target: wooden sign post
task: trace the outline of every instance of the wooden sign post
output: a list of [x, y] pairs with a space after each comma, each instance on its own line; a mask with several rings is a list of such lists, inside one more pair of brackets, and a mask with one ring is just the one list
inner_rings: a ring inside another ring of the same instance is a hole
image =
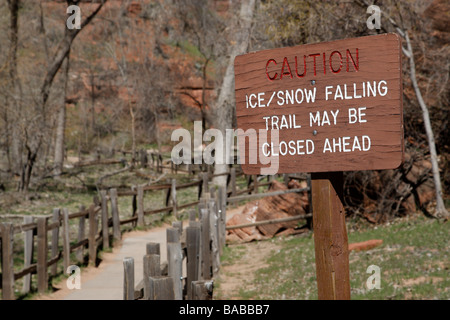
[[343, 171], [394, 169], [403, 162], [403, 127], [401, 63], [401, 40], [395, 33], [371, 36], [255, 52], [235, 57], [235, 84], [237, 128], [241, 166], [246, 174], [264, 174], [308, 172], [312, 173], [312, 191], [313, 225], [315, 236], [316, 267], [319, 299], [350, 299], [348, 246], [344, 208], [342, 203]]
[[343, 172], [334, 172], [332, 173], [312, 173], [312, 193], [313, 221], [315, 248], [316, 266], [316, 273], [318, 289], [318, 298], [322, 300], [343, 300], [350, 299], [349, 260], [348, 242], [345, 221], [345, 211], [342, 203], [343, 189]]

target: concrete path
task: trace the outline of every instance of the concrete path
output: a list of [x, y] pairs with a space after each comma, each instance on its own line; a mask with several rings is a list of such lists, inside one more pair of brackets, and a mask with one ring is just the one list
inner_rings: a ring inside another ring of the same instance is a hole
[[[166, 229], [172, 225], [163, 225], [163, 226], [145, 231], [132, 231], [123, 234], [121, 245], [114, 247], [111, 253], [102, 253], [102, 261], [98, 267], [88, 267], [82, 270], [81, 275], [81, 289], [68, 290], [65, 279], [57, 285], [57, 291], [50, 294], [37, 296], [35, 299], [42, 300], [123, 300], [123, 277], [124, 275], [123, 262], [124, 257], [133, 257], [135, 264], [135, 286], [143, 279], [143, 257], [146, 253], [146, 243], [151, 242], [160, 243], [161, 259], [161, 263], [167, 260]], [[241, 211], [243, 207], [232, 209], [227, 211], [227, 220], [236, 213]], [[183, 275], [186, 275], [185, 265], [183, 265]], [[188, 223], [185, 221], [182, 226], [186, 227]]]
[[161, 255], [161, 262], [167, 261], [166, 236], [166, 230], [167, 226], [156, 228], [146, 231], [135, 231], [124, 234], [121, 246], [113, 249], [113, 253], [104, 253], [102, 257], [103, 258], [98, 268], [93, 267], [85, 268], [81, 274], [81, 289], [68, 290], [66, 285], [66, 281], [62, 281], [59, 285], [60, 289], [55, 293], [46, 296], [42, 296], [37, 299], [80, 300], [123, 300], [123, 277], [124, 273], [123, 266], [123, 259], [126, 257], [133, 257], [135, 264], [135, 286], [143, 279], [143, 257], [146, 253], [146, 244], [149, 242], [155, 242], [160, 243]]

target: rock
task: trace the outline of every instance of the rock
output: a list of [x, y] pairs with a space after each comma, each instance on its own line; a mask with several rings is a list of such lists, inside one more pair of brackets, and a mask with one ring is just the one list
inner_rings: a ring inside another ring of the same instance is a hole
[[[308, 196], [307, 191], [300, 194], [296, 193], [290, 193], [282, 195], [266, 197], [259, 200], [248, 203], [240, 214], [235, 215], [227, 222], [227, 226], [231, 226], [250, 223], [260, 221], [275, 219], [304, 214], [309, 211]], [[281, 232], [285, 234], [290, 234], [298, 224], [298, 221], [291, 221], [282, 223], [228, 230], [228, 234], [235, 242], [237, 237], [243, 241], [248, 241], [266, 238], [270, 238]], [[277, 181], [273, 181], [268, 192], [284, 190], [295, 188], [306, 188], [306, 182], [300, 183], [294, 180], [289, 182], [288, 187], [284, 184]]]
[[[228, 219], [227, 225], [232, 226], [245, 224], [252, 223], [256, 221], [254, 212], [257, 210], [257, 206], [253, 204], [247, 204], [242, 213], [235, 214], [229, 221]], [[248, 235], [251, 235], [257, 232], [256, 227], [246, 227], [248, 228], [244, 228], [229, 230], [232, 231], [237, 231], [234, 233], [240, 233], [242, 232]], [[251, 208], [249, 209], [246, 208]]]

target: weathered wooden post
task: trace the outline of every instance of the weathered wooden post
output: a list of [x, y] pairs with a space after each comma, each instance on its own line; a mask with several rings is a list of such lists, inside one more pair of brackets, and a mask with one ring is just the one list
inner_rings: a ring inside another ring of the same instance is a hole
[[114, 240], [119, 241], [121, 240], [120, 221], [117, 199], [117, 190], [113, 188], [110, 191], [111, 209], [113, 221], [113, 236]]
[[[34, 247], [33, 242], [33, 230], [29, 230], [24, 233], [24, 268], [26, 268], [30, 266], [32, 262]], [[30, 291], [31, 287], [31, 274], [28, 274], [24, 276], [23, 281], [22, 294], [26, 294]], [[25, 216], [24, 219], [24, 224], [31, 224], [33, 221], [33, 217], [29, 216]]]
[[1, 223], [0, 227], [2, 238], [1, 236], [2, 252], [2, 296], [3, 300], [15, 300], [14, 287], [14, 280], [13, 257], [13, 245], [14, 231], [13, 224], [8, 222], [9, 223]]
[[201, 265], [202, 279], [207, 280], [211, 279], [211, 263], [210, 236], [210, 213], [207, 207], [206, 209], [201, 209]]
[[193, 281], [191, 284], [191, 294], [192, 300], [212, 300], [213, 292], [213, 281], [208, 281], [202, 280], [200, 281]]
[[159, 276], [149, 277], [149, 300], [175, 300], [174, 291], [174, 282], [171, 277]]
[[230, 176], [231, 192], [231, 196], [236, 196], [236, 171], [235, 167], [234, 167], [230, 169]]
[[146, 244], [146, 254], [149, 255], [153, 254], [160, 255], [160, 244], [155, 242], [150, 242]]
[[254, 188], [253, 189], [255, 194], [257, 194], [259, 192], [258, 187], [259, 189], [258, 175], [254, 175], [253, 186]]
[[149, 300], [150, 298], [150, 292], [149, 288], [150, 284], [149, 281], [149, 277], [161, 276], [160, 257], [160, 255], [156, 254], [148, 254], [144, 256], [143, 260], [143, 264], [144, 296], [144, 300]]
[[314, 234], [316, 265], [316, 272], [318, 287], [318, 297], [322, 300], [337, 300], [350, 299], [349, 260], [348, 242], [345, 221], [345, 211], [342, 203], [343, 191], [343, 172], [337, 172], [335, 173], [328, 173], [312, 174], [312, 195]]
[[47, 240], [48, 242], [47, 235], [47, 217], [38, 217], [37, 220], [37, 271], [38, 293], [44, 293], [48, 288], [48, 272], [47, 263], [48, 245]]
[[172, 242], [179, 242], [180, 240], [180, 234], [178, 229], [176, 228], [167, 228], [166, 231], [166, 235], [167, 243]]
[[[85, 223], [86, 217], [87, 216], [83, 215], [79, 218], [77, 241], [80, 242], [85, 239]], [[77, 261], [80, 263], [84, 263], [84, 246], [82, 246], [77, 249], [76, 254]], [[84, 205], [80, 205], [80, 212], [84, 212], [86, 210]], [[64, 248], [63, 247], [64, 252], [64, 256], [67, 254]], [[64, 225], [64, 220], [63, 222], [63, 227]], [[63, 229], [64, 231], [64, 226]], [[68, 226], [67, 229], [68, 231]]]
[[[132, 185], [131, 190], [133, 192], [132, 199], [132, 217], [135, 217], [137, 213], [137, 187]], [[135, 228], [137, 226], [137, 222], [135, 219], [132, 223], [133, 228]]]
[[183, 300], [182, 271], [182, 261], [183, 257], [182, 253], [181, 244], [178, 242], [168, 242], [167, 245], [168, 254], [167, 258], [168, 262], [168, 276], [173, 279], [174, 300]]
[[66, 272], [68, 267], [70, 266], [70, 240], [69, 235], [70, 237], [69, 217], [69, 213], [67, 208], [63, 208], [62, 211], [62, 215], [63, 237], [63, 262], [64, 272]]
[[138, 185], [140, 186], [137, 186], [137, 214], [138, 218], [137, 222], [138, 226], [143, 227], [145, 226], [144, 215], [144, 189], [142, 185]]
[[134, 274], [134, 259], [131, 257], [126, 257], [123, 259], [124, 271], [123, 294], [123, 300], [134, 300], [134, 281], [135, 283]]
[[199, 265], [200, 243], [200, 222], [194, 221], [190, 221], [190, 225], [186, 229], [186, 236], [187, 258], [187, 278], [186, 283], [188, 294], [188, 299], [191, 300], [192, 298], [192, 291], [190, 290], [191, 282], [198, 280], [199, 270]]
[[[59, 250], [58, 246], [59, 240], [59, 226], [52, 230], [51, 254], [51, 259], [58, 255]], [[53, 211], [52, 220], [53, 223], [60, 222], [60, 209], [56, 207]], [[57, 272], [57, 263], [56, 263], [51, 266], [50, 275], [55, 276]]]
[[189, 213], [189, 219], [190, 223], [192, 221], [196, 221], [196, 210], [190, 210]]
[[227, 195], [226, 188], [222, 186], [220, 186], [218, 190], [218, 195], [217, 199], [218, 211], [219, 218], [218, 222], [219, 228], [219, 236], [220, 254], [222, 254], [224, 246], [225, 246], [226, 242], [226, 205], [227, 200], [226, 199]]
[[145, 168], [147, 166], [148, 160], [147, 154], [146, 150], [142, 149], [140, 151], [140, 164], [142, 168]]
[[180, 239], [181, 239], [183, 231], [183, 221], [176, 221], [172, 222], [172, 228], [174, 228], [178, 230], [179, 235]]
[[210, 243], [211, 258], [212, 274], [214, 276], [216, 276], [219, 270], [220, 266], [220, 255], [219, 251], [218, 230], [218, 220], [216, 203], [215, 199], [210, 199], [209, 204], [208, 202], [209, 208], [209, 221]]
[[95, 265], [96, 263], [97, 251], [96, 236], [98, 228], [98, 222], [97, 215], [95, 211], [95, 207], [91, 206], [89, 209], [89, 235], [88, 239], [89, 257], [89, 264]]
[[177, 211], [177, 201], [176, 184], [176, 179], [172, 179], [171, 182], [171, 200], [173, 208], [173, 214], [175, 218], [178, 218]]
[[199, 175], [201, 176], [202, 184], [202, 195], [205, 196], [208, 192], [208, 174], [207, 172], [203, 172]]
[[109, 249], [110, 245], [109, 244], [109, 228], [108, 207], [108, 203], [107, 192], [106, 190], [102, 190], [100, 191], [101, 199], [101, 212], [102, 234], [102, 242], [103, 250], [108, 249]]
[[[401, 41], [397, 34], [383, 34], [337, 41], [262, 51], [236, 57], [235, 64], [235, 75], [236, 115], [238, 128], [244, 133], [253, 128], [254, 134], [249, 136], [243, 150], [249, 151], [249, 141], [267, 141], [258, 147], [259, 162], [241, 164], [245, 174], [265, 174], [269, 175], [308, 172], [312, 173], [312, 199], [317, 281], [319, 299], [350, 299], [348, 248], [344, 209], [342, 203], [343, 171], [395, 169], [402, 164], [404, 150], [403, 131]], [[302, 67], [297, 70], [298, 52], [302, 52]], [[289, 66], [295, 65], [294, 73]]]
[[283, 174], [283, 177], [284, 183], [287, 187], [288, 186], [290, 179], [289, 180], [289, 175], [287, 174]]

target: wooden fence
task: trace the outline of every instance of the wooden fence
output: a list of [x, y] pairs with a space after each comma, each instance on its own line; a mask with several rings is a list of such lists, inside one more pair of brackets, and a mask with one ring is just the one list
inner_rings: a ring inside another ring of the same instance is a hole
[[[217, 191], [208, 188], [210, 180], [218, 175], [202, 172], [198, 174], [198, 179], [188, 183], [180, 184], [174, 178], [167, 183], [155, 185], [135, 186], [129, 189], [118, 189], [101, 190], [87, 209], [82, 206], [79, 212], [69, 213], [67, 209], [54, 209], [53, 214], [48, 216], [24, 217], [23, 224], [1, 223], [0, 227], [2, 272], [1, 277], [2, 299], [15, 299], [15, 281], [23, 278], [22, 295], [31, 291], [32, 275], [37, 277], [37, 293], [43, 293], [49, 289], [49, 276], [57, 275], [57, 264], [62, 260], [64, 273], [73, 262], [80, 264], [87, 263], [94, 265], [97, 263], [99, 249], [108, 249], [117, 241], [121, 239], [122, 225], [129, 224], [133, 227], [145, 227], [145, 216], [168, 212], [179, 218], [179, 210], [199, 206], [199, 221], [192, 220], [186, 231], [186, 238], [198, 233], [205, 234], [200, 227], [203, 219], [217, 219], [212, 217], [219, 217], [222, 230], [217, 235], [219, 252], [221, 251], [225, 243], [225, 225], [224, 216], [227, 203], [251, 199], [255, 197], [275, 195], [275, 193], [256, 194], [259, 187], [271, 185], [270, 175], [263, 184], [259, 176], [246, 176], [246, 189], [238, 190], [236, 181], [243, 173], [239, 172], [233, 167], [227, 175], [228, 187]], [[156, 209], [144, 209], [144, 193], [165, 190], [164, 207]], [[14, 267], [14, 234], [23, 234], [24, 247], [23, 256], [23, 268], [17, 272]], [[177, 198], [177, 191], [186, 188], [198, 188], [198, 200], [192, 202], [180, 204]], [[132, 197], [131, 214], [128, 218], [119, 214], [118, 197]], [[209, 281], [196, 283], [194, 290], [185, 285], [184, 290], [185, 296], [193, 290], [198, 294], [208, 292], [207, 288], [211, 288]], [[191, 281], [185, 281], [185, 283], [209, 280], [208, 271], [203, 270]], [[185, 259], [190, 248], [186, 241], [181, 248]], [[207, 206], [220, 208], [220, 213], [205, 213], [214, 210]], [[157, 287], [170, 280], [158, 280]], [[299, 177], [285, 176], [285, 181]], [[69, 231], [76, 228], [76, 238]], [[296, 189], [288, 192], [300, 192], [304, 189]], [[214, 255], [214, 263], [220, 260]], [[195, 231], [196, 226], [201, 231]], [[70, 256], [75, 252], [75, 258]], [[217, 269], [216, 264], [212, 272]]]
[[[213, 279], [218, 273], [220, 266], [220, 255], [225, 244], [226, 232], [225, 228], [226, 220], [226, 193], [224, 189], [220, 188], [214, 199], [206, 196], [199, 202], [198, 219], [195, 210], [190, 212], [189, 225], [184, 229], [181, 221], [173, 222], [173, 228], [167, 228], [167, 262], [160, 263], [160, 243], [147, 243], [147, 250], [143, 260], [143, 279], [135, 288], [134, 258], [127, 258], [123, 259], [124, 267], [124, 285], [123, 294], [124, 300], [207, 300], [212, 299], [213, 287]], [[183, 268], [186, 272], [183, 277]]]

